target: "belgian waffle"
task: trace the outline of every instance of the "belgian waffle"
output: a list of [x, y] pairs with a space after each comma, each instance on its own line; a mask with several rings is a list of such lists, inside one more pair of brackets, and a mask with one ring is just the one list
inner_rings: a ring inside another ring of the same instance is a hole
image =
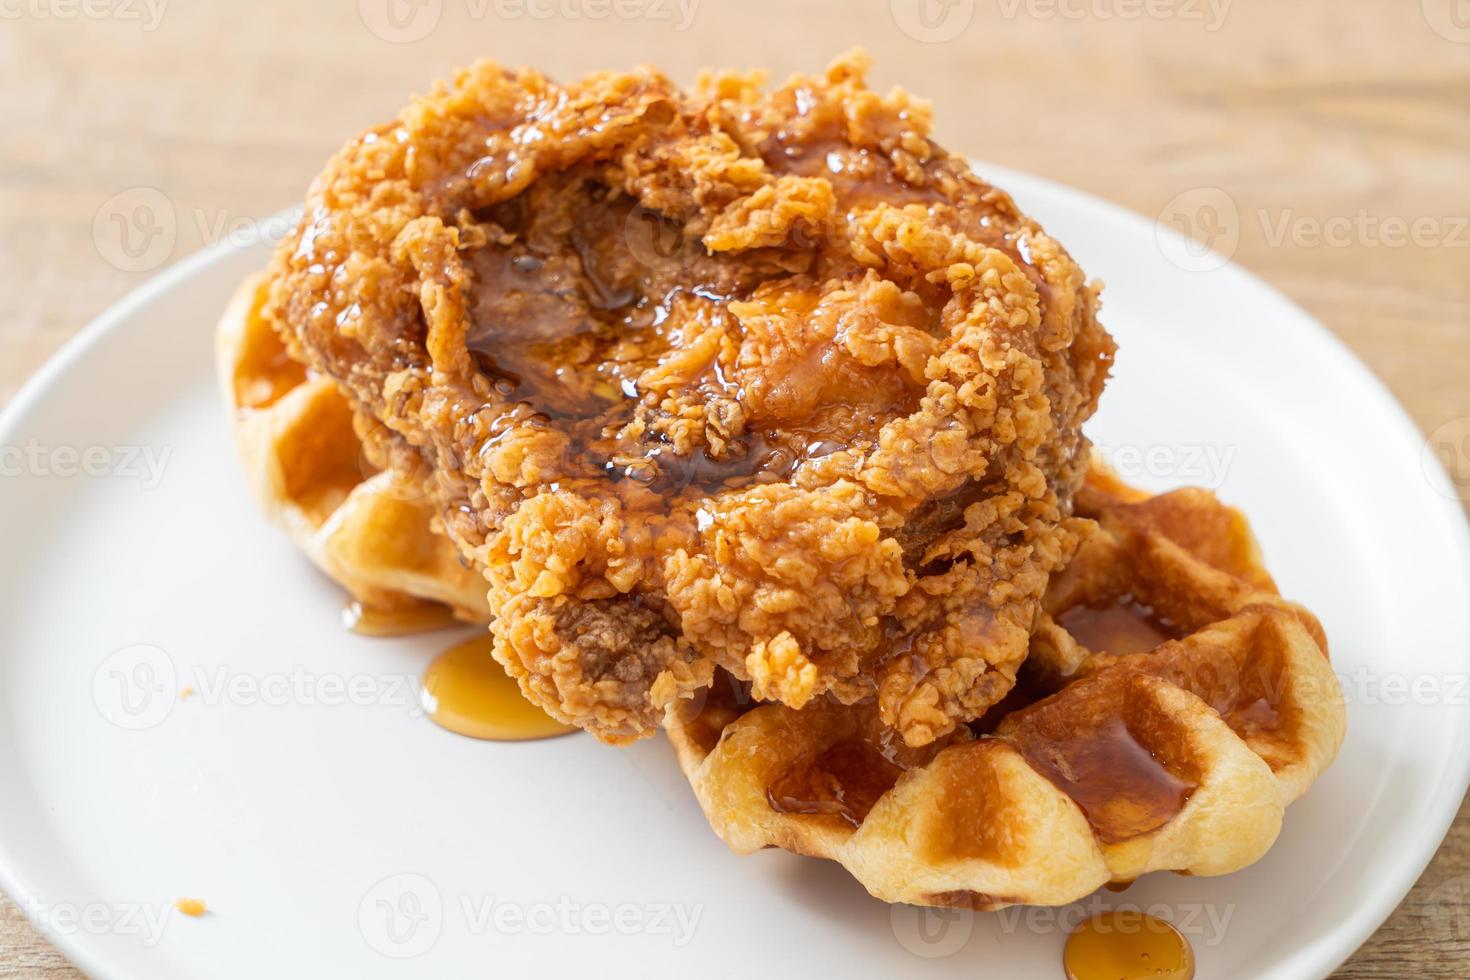
[[240, 286], [224, 314], [216, 336], [217, 369], [252, 495], [262, 509], [322, 571], [342, 585], [356, 601], [373, 611], [414, 621], [444, 607], [458, 619], [482, 624], [490, 618], [482, 575], [462, 565], [450, 541], [433, 530], [434, 510], [390, 471], [380, 471], [366, 459], [351, 410], [333, 381], [311, 374], [292, 358], [259, 311], [264, 300], [263, 277], [251, 277]]
[[[1148, 497], [1095, 466], [1077, 500], [1077, 513], [1095, 521], [1095, 530], [1050, 584], [1016, 688], [981, 720], [921, 749], [908, 748], [877, 720], [875, 708], [819, 700], [799, 710], [753, 701], [747, 686], [721, 671], [713, 688], [670, 712], [665, 725], [684, 771], [716, 833], [740, 853], [771, 846], [838, 861], [876, 896], [887, 901], [982, 908], [1070, 902], [1109, 882], [1125, 882], [1157, 869], [1211, 876], [1237, 870], [1260, 858], [1275, 840], [1286, 809], [1331, 762], [1344, 734], [1344, 708], [1320, 624], [1307, 610], [1280, 597], [1244, 516], [1198, 488]], [[387, 610], [442, 603], [468, 622], [488, 620], [481, 577], [461, 565], [426, 503], [365, 460], [353, 415], [333, 383], [300, 367], [259, 315], [259, 281], [244, 283], [220, 325], [219, 368], [252, 491], [265, 512], [325, 571], [359, 600]]]
[[738, 853], [771, 846], [840, 862], [876, 897], [893, 902], [992, 909], [1012, 904], [1063, 904], [1110, 882], [1127, 882], [1155, 870], [1214, 876], [1243, 868], [1263, 856], [1279, 833], [1285, 809], [1330, 764], [1344, 735], [1344, 707], [1321, 627], [1308, 610], [1280, 598], [1244, 517], [1204, 490], [1184, 489], [1149, 498], [1095, 467], [1077, 507], [1098, 526], [1065, 570], [1053, 579], [1017, 689], [981, 720], [944, 743], [916, 751], [886, 741], [867, 710], [820, 703], [801, 710], [753, 703], [731, 676], [724, 675], [705, 701], [671, 710], [666, 726], [682, 767], [715, 831]]

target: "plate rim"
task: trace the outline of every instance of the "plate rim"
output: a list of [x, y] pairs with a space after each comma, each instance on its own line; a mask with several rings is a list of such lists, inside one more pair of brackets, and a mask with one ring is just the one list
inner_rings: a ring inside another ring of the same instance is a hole
[[[145, 280], [78, 330], [26, 380], [0, 412], [0, 445], [12, 443], [26, 420], [64, 375], [96, 346], [122, 326], [133, 314], [186, 280], [229, 257], [233, 252], [256, 245], [256, 239], [244, 243], [214, 243], [198, 250]], [[105, 961], [101, 949], [87, 942], [86, 933], [61, 934], [49, 930], [32, 915], [32, 910], [42, 899], [22, 881], [21, 871], [7, 841], [0, 837], [0, 889], [19, 910], [38, 935], [77, 969], [90, 977], [123, 978], [131, 976], [128, 971]]]
[[[1288, 962], [1324, 978], [1354, 954], [1397, 909], [1438, 852], [1470, 787], [1470, 753], [1456, 762], [1452, 753], [1444, 767], [1449, 779], [1440, 780], [1426, 807], [1430, 817], [1388, 877], [1334, 926], [1294, 950]], [[77, 331], [26, 380], [0, 412], [0, 445], [12, 441], [48, 394], [76, 364], [141, 309], [183, 283], [235, 254], [261, 245], [261, 230], [299, 211], [299, 205], [281, 210], [260, 222], [250, 236], [208, 244], [143, 281]], [[1288, 296], [1231, 257], [1210, 274], [1224, 273], [1296, 314], [1291, 329], [1311, 331], [1314, 343], [1335, 355], [1337, 370], [1347, 372], [1379, 403], [1371, 407], [1405, 444], [1422, 443], [1426, 436], [1391, 390], [1339, 336]], [[1010, 194], [1036, 187], [1073, 208], [1132, 229], [1140, 235], [1152, 234], [1183, 248], [1187, 237], [1122, 205], [1052, 179], [975, 158], [968, 158], [975, 172]], [[25, 885], [7, 842], [0, 839], [0, 888], [17, 906], [42, 938], [88, 976], [124, 977], [128, 972], [104, 961], [102, 952], [83, 931], [68, 935], [51, 933], [30, 914], [39, 896]], [[1470, 517], [1460, 503], [1425, 486], [1424, 500], [1433, 499], [1435, 516], [1452, 531], [1439, 545], [1470, 581]], [[1470, 712], [1456, 723], [1461, 735], [1470, 734]], [[1460, 648], [1460, 657], [1470, 670], [1470, 639]], [[1435, 458], [1431, 463], [1443, 477], [1443, 465]]]

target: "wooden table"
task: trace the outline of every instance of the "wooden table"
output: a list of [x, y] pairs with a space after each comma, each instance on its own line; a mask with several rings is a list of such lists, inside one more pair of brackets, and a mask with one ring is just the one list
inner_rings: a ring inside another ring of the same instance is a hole
[[[902, 83], [935, 101], [940, 141], [974, 155], [1063, 181], [1150, 216], [1183, 217], [1232, 240], [1236, 259], [1287, 293], [1336, 331], [1391, 387], [1426, 433], [1470, 420], [1470, 38], [1462, 0], [940, 0], [829, 0], [625, 0], [599, 8], [596, 0], [402, 0], [261, 0], [189, 4], [150, 0], [5, 0], [0, 7], [0, 397], [3, 402], [68, 336], [162, 265], [296, 200], [325, 157], [347, 136], [394, 113], [404, 98], [453, 66], [486, 55], [540, 66], [560, 76], [651, 60], [685, 81], [701, 66], [768, 67], [775, 76], [818, 68], [833, 54], [860, 44], [874, 53], [879, 85]], [[1470, 972], [1470, 815], [1464, 811], [1436, 858], [1402, 907], [1338, 974], [1342, 977], [1463, 976]], [[9, 904], [0, 908], [0, 977], [75, 974]], [[123, 247], [112, 222], [151, 200], [174, 236]], [[1198, 205], [1221, 201], [1224, 192], [1226, 222]]]

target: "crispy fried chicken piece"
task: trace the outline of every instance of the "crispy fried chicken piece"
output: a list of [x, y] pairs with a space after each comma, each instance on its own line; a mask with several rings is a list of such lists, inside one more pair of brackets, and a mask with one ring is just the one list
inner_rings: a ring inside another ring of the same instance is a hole
[[709, 684], [715, 664], [752, 683], [756, 697], [800, 706], [821, 695], [849, 703], [875, 699], [880, 718], [912, 745], [924, 745], [980, 714], [1011, 687], [1047, 577], [1076, 540], [1069, 502], [1086, 466], [1081, 424], [1096, 408], [1114, 345], [1096, 319], [1097, 293], [1065, 251], [999, 191], [929, 139], [930, 107], [898, 91], [882, 97], [864, 86], [865, 58], [855, 54], [770, 92], [754, 76], [708, 75], [686, 93], [654, 69], [595, 74], [571, 86], [483, 61], [346, 146], [312, 186], [299, 230], [276, 252], [267, 312], [297, 356], [342, 385], [376, 461], [418, 476], [463, 555], [486, 572], [498, 656], [536, 704], [613, 742], [649, 734], [669, 704]]

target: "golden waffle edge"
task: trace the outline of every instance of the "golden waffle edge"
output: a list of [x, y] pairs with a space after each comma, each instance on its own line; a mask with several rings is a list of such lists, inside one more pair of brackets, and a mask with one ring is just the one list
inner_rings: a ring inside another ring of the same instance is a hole
[[[969, 729], [922, 751], [884, 743], [866, 708], [819, 703], [800, 710], [754, 702], [728, 674], [699, 702], [682, 704], [665, 722], [680, 763], [715, 832], [739, 853], [773, 846], [842, 863], [873, 895], [886, 901], [981, 908], [1070, 902], [1102, 886], [1162, 869], [1209, 876], [1237, 870], [1262, 857], [1279, 833], [1285, 808], [1330, 764], [1344, 735], [1344, 707], [1319, 623], [1306, 610], [1279, 597], [1244, 518], [1203, 490], [1186, 489], [1150, 498], [1095, 468], [1077, 506], [1100, 526], [1049, 590], [1017, 691]], [[488, 619], [481, 577], [460, 564], [449, 542], [434, 530], [431, 510], [365, 461], [350, 410], [332, 382], [303, 370], [259, 316], [261, 280], [243, 283], [219, 326], [218, 367], [252, 492], [263, 509], [317, 565], [361, 602], [389, 611], [443, 605], [468, 622]]]
[[480, 624], [489, 620], [487, 589], [479, 573], [462, 565], [450, 541], [433, 530], [434, 510], [386, 471], [380, 472], [367, 461], [355, 430], [352, 411], [331, 380], [311, 374], [288, 356], [285, 346], [259, 314], [264, 299], [265, 277], [254, 275], [241, 284], [222, 317], [216, 336], [216, 366], [252, 496], [263, 510], [323, 572], [343, 586], [356, 601], [376, 615], [405, 624], [434, 621], [436, 612], [446, 607], [455, 618]]
[[684, 707], [666, 726], [687, 776], [716, 832], [738, 853], [771, 846], [840, 862], [876, 897], [892, 902], [991, 909], [1013, 904], [1064, 905], [1110, 882], [1128, 882], [1154, 870], [1213, 876], [1241, 869], [1263, 856], [1280, 832], [1285, 810], [1332, 761], [1344, 735], [1344, 706], [1319, 623], [1305, 609], [1279, 598], [1244, 518], [1204, 490], [1186, 489], [1148, 498], [1096, 468], [1078, 502], [1078, 513], [1098, 520], [1099, 530], [1051, 585], [1017, 691], [955, 742], [914, 758], [876, 740], [858, 710], [830, 706], [796, 712], [779, 705], [742, 704], [742, 689], [727, 679], [703, 705]]

